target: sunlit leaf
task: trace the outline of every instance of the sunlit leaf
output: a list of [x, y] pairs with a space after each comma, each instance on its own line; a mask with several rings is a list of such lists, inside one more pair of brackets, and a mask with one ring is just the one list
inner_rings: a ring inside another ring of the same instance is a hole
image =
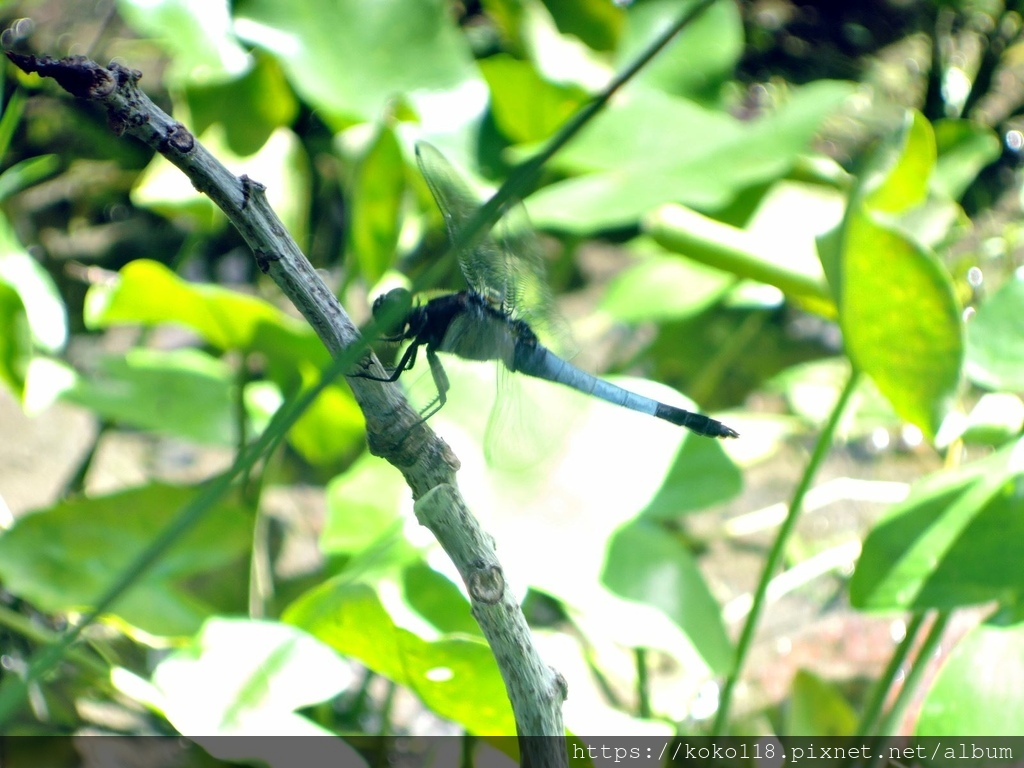
[[[74, 499], [23, 517], [0, 537], [0, 574], [7, 588], [47, 612], [81, 611], [90, 607], [195, 494], [196, 489], [153, 485], [108, 495]], [[170, 636], [192, 634], [206, 617], [219, 610], [241, 610], [245, 591], [237, 588], [238, 575], [246, 573], [243, 557], [251, 545], [251, 517], [244, 509], [227, 502], [210, 509], [204, 519], [169, 550], [156, 565], [135, 580], [132, 587], [110, 610], [127, 623], [151, 634]], [[213, 577], [230, 566], [239, 566], [230, 579]]]
[[780, 735], [791, 736], [810, 736], [843, 737], [856, 735], [857, 718], [856, 714], [837, 686], [801, 668], [794, 677], [786, 710], [786, 726]]
[[[305, 242], [309, 203], [308, 161], [298, 138], [289, 128], [277, 128], [254, 154], [244, 157], [235, 154], [228, 146], [226, 126], [218, 122], [199, 136], [199, 141], [222, 163], [237, 175], [245, 174], [265, 186], [268, 201], [285, 225], [290, 235], [301, 247]], [[132, 193], [132, 203], [170, 218], [183, 218], [190, 226], [206, 230], [217, 230], [226, 226], [226, 218], [209, 197], [199, 192], [188, 177], [161, 155], [156, 155], [140, 176]]]
[[65, 400], [88, 408], [100, 416], [115, 423], [175, 435], [203, 443], [230, 445], [237, 441], [231, 393], [233, 375], [226, 364], [197, 350], [185, 349], [170, 351], [134, 349], [123, 355], [103, 359], [94, 373], [78, 379], [73, 387], [62, 394]]
[[984, 167], [998, 158], [1001, 150], [999, 138], [990, 127], [966, 120], [949, 119], [936, 121], [934, 127], [938, 155], [935, 173], [932, 179], [933, 187], [953, 200], [959, 199]]
[[59, 352], [67, 341], [67, 313], [63, 299], [53, 280], [43, 267], [29, 254], [18, 240], [7, 218], [0, 216], [0, 280], [16, 291], [23, 305], [33, 343], [48, 352]]
[[179, 86], [192, 82], [224, 81], [240, 74], [251, 65], [250, 56], [238, 43], [231, 30], [230, 8], [228, 3], [205, 0], [119, 0], [118, 7], [125, 20], [138, 31], [154, 36], [172, 54], [166, 76], [169, 83]]
[[401, 226], [401, 210], [406, 183], [406, 170], [404, 156], [394, 133], [385, 126], [379, 132], [363, 156], [356, 171], [349, 190], [350, 209], [348, 234], [350, 255], [354, 258], [361, 276], [368, 285], [375, 285], [394, 262]]
[[[929, 123], [919, 116], [911, 118], [895, 144], [884, 149], [885, 170], [873, 170], [866, 179], [864, 193], [855, 195], [843, 224], [840, 250], [823, 250], [823, 263], [838, 297], [841, 325], [848, 354], [855, 365], [870, 375], [901, 417], [921, 428], [927, 435], [934, 435], [957, 385], [963, 353], [961, 316], [949, 273], [933, 253], [906, 233], [896, 217], [911, 211], [923, 201], [936, 153]], [[839, 272], [830, 259], [840, 257]]]
[[[685, 29], [641, 73], [637, 82], [670, 93], [713, 103], [719, 100], [721, 86], [731, 78], [743, 52], [744, 40], [743, 21], [738, 7], [730, 3], [715, 3], [705, 10]], [[676, 0], [657, 0], [631, 4], [626, 15], [627, 23], [617, 57], [621, 67], [633, 60], [653, 39], [678, 18], [686, 7], [695, 3], [681, 3]]]
[[1024, 277], [1015, 276], [1004, 284], [997, 292], [987, 298], [967, 325], [967, 337], [965, 371], [972, 381], [981, 386], [995, 390], [1024, 391], [1024, 314], [1020, 311], [1024, 303]]
[[[353, 672], [334, 651], [295, 627], [267, 621], [216, 618], [206, 621], [192, 641], [158, 664], [152, 678], [162, 696], [164, 713], [180, 732], [213, 735], [296, 735], [294, 728], [301, 733], [327, 735], [324, 731], [293, 711], [329, 699], [353, 682]], [[270, 726], [271, 731], [255, 730]]]
[[[278, 63], [271, 56], [259, 55], [255, 57], [255, 66], [237, 79], [224, 83], [190, 84], [185, 93], [192, 116], [192, 130], [198, 135], [203, 134], [214, 122], [223, 125], [227, 145], [235, 155], [244, 157], [256, 154], [277, 128], [289, 126], [296, 116], [299, 105]], [[267, 179], [259, 178], [265, 184]]]
[[22, 396], [31, 355], [31, 339], [25, 309], [20, 297], [14, 288], [0, 281], [0, 379], [20, 400]]
[[481, 70], [488, 83], [491, 96], [491, 110], [498, 128], [512, 141], [518, 143], [538, 142], [547, 138], [569, 118], [587, 99], [587, 94], [579, 88], [552, 83], [542, 79], [529, 62], [517, 60], [505, 54], [499, 54], [480, 62]]
[[481, 640], [453, 635], [429, 642], [394, 624], [372, 588], [364, 584], [350, 583], [342, 576], [326, 583], [307, 593], [286, 611], [284, 619], [306, 630], [344, 655], [358, 660], [377, 673], [411, 689], [434, 712], [457, 723], [476, 735], [510, 735], [515, 733], [515, 724], [505, 687], [490, 648]]
[[633, 93], [607, 110], [555, 161], [558, 167], [590, 173], [547, 186], [526, 200], [531, 215], [539, 226], [582, 234], [634, 224], [643, 214], [660, 205], [674, 201], [706, 212], [726, 206], [745, 188], [778, 178], [792, 167], [798, 154], [802, 153], [823, 119], [850, 93], [849, 84], [821, 80], [794, 93], [790, 101], [773, 114], [745, 124], [722, 113], [710, 112], [682, 99], [644, 92]]
[[1021, 482], [1020, 443], [1005, 448], [987, 459], [967, 465], [954, 472], [938, 473], [916, 484], [907, 500], [891, 508], [868, 535], [850, 586], [851, 603], [862, 609], [879, 610], [936, 608], [945, 610], [995, 600], [1016, 602], [1024, 589], [1024, 575], [1016, 564], [1016, 548], [1024, 529], [1017, 489]]
[[684, 543], [656, 524], [641, 521], [628, 525], [617, 532], [609, 544], [601, 580], [612, 592], [621, 597], [656, 607], [689, 637], [700, 655], [712, 670], [721, 673], [730, 667], [733, 650], [721, 619], [721, 610], [698, 569], [695, 558]]
[[[1020, 717], [1024, 687], [1024, 622], [1009, 611], [1003, 611], [970, 630], [952, 649], [925, 698], [917, 724], [916, 735], [944, 737], [953, 734], [968, 736], [1024, 736], [1024, 724]], [[1005, 747], [1005, 743], [994, 740], [983, 744], [982, 748]], [[1006, 752], [987, 752], [979, 757], [998, 757]], [[998, 764], [999, 760], [988, 760], [989, 764]]]
[[236, 11], [235, 30], [242, 38], [277, 56], [297, 93], [338, 127], [354, 122], [375, 121], [384, 113], [395, 94], [404, 94], [415, 107], [427, 132], [454, 132], [479, 118], [486, 103], [486, 89], [476, 70], [466, 39], [458, 30], [447, 5], [439, 0], [396, 0], [385, 3], [367, 3], [356, 0], [301, 0], [284, 4], [269, 0], [250, 0]]
[[[127, 263], [114, 283], [91, 286], [86, 298], [84, 313], [86, 325], [94, 329], [122, 323], [156, 324], [173, 323], [190, 328], [211, 344], [222, 350], [250, 349], [254, 347], [275, 355], [289, 354], [291, 360], [297, 355], [308, 356], [319, 363], [327, 362], [327, 352], [309, 327], [288, 316], [266, 301], [214, 285], [189, 283], [158, 262], [141, 259]], [[276, 338], [273, 346], [258, 343]]]

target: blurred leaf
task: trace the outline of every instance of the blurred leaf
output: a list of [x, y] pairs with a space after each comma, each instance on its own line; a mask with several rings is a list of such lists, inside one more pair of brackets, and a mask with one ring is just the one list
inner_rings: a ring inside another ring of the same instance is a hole
[[257, 55], [253, 68], [240, 77], [229, 82], [188, 86], [186, 96], [192, 117], [192, 128], [196, 135], [204, 134], [211, 125], [216, 124], [223, 126], [226, 144], [234, 155], [245, 157], [257, 153], [276, 129], [291, 125], [297, 113], [299, 105], [278, 63], [269, 55]]
[[[327, 736], [331, 733], [295, 711], [332, 698], [354, 683], [353, 669], [330, 648], [295, 627], [268, 621], [216, 618], [206, 621], [194, 639], [159, 663], [151, 676], [159, 697], [157, 701], [164, 714], [180, 733], [208, 736]], [[242, 756], [238, 753], [231, 753], [235, 760]], [[220, 739], [219, 741], [257, 741]]]
[[370, 4], [356, 0], [299, 0], [285, 4], [269, 0], [246, 0], [235, 5], [235, 30], [242, 38], [278, 56], [295, 90], [338, 129], [353, 122], [375, 122], [384, 114], [395, 94], [406, 94], [416, 109], [427, 132], [454, 132], [478, 119], [486, 104], [486, 89], [476, 70], [465, 36], [458, 31], [447, 5], [439, 0], [395, 0]]
[[372, 588], [364, 584], [350, 584], [342, 577], [325, 583], [307, 593], [286, 610], [284, 619], [306, 630], [341, 653], [361, 662], [375, 672], [411, 690], [434, 712], [459, 724], [475, 735], [511, 735], [515, 733], [515, 723], [503, 682], [489, 647], [481, 640], [466, 637], [450, 636], [430, 643], [395, 625]]
[[1024, 314], [1020, 311], [1024, 303], [1024, 277], [1015, 275], [984, 301], [967, 325], [967, 335], [965, 370], [968, 377], [979, 386], [994, 390], [1024, 391]]
[[7, 218], [0, 215], [0, 281], [16, 291], [23, 305], [33, 343], [46, 351], [55, 353], [61, 351], [68, 339], [67, 314], [63, 298], [53, 280], [43, 267], [27, 252], [17, 238]]
[[0, 379], [19, 400], [23, 398], [25, 382], [32, 353], [30, 332], [24, 306], [16, 290], [0, 280]]
[[0, 175], [0, 202], [5, 201], [19, 191], [35, 184], [53, 174], [60, 168], [61, 160], [57, 154], [49, 154], [26, 159], [18, 162], [3, 171]]
[[803, 152], [822, 120], [850, 93], [850, 84], [820, 80], [799, 90], [776, 112], [752, 123], [743, 123], [723, 113], [712, 113], [682, 99], [645, 92], [632, 92], [603, 112], [555, 162], [559, 168], [596, 171], [547, 186], [526, 200], [532, 218], [539, 226], [582, 234], [633, 225], [645, 213], [664, 203], [676, 202], [706, 211], [724, 207], [746, 188], [778, 178], [790, 170], [798, 154]]
[[358, 266], [359, 273], [368, 285], [375, 285], [394, 262], [401, 226], [401, 211], [406, 185], [406, 168], [403, 153], [392, 130], [386, 126], [381, 128], [356, 169], [348, 196], [350, 202], [348, 235], [350, 252]]
[[1001, 149], [999, 138], [990, 127], [965, 120], [947, 119], [934, 122], [935, 137], [938, 155], [935, 173], [932, 179], [932, 187], [952, 200], [958, 200], [979, 174], [981, 170], [999, 157]]
[[706, 508], [736, 496], [742, 489], [742, 475], [734, 463], [728, 458], [719, 441], [695, 439], [686, 439], [656, 495], [642, 512], [641, 517], [650, 520], [666, 520], [675, 519], [686, 513]]
[[540, 142], [547, 138], [587, 101], [588, 95], [580, 88], [552, 83], [543, 79], [529, 62], [516, 60], [506, 54], [498, 54], [480, 62], [481, 72], [487, 81], [490, 92], [491, 109], [496, 125], [513, 143]]
[[196, 349], [158, 350], [136, 348], [123, 355], [101, 359], [94, 374], [78, 378], [73, 387], [63, 392], [62, 399], [90, 409], [102, 418], [120, 424], [181, 437], [201, 443], [232, 445], [238, 443], [231, 393], [233, 383], [231, 370], [226, 364]]
[[927, 121], [918, 115], [909, 120], [903, 134], [881, 153], [887, 169], [868, 172], [864, 195], [855, 195], [844, 222], [839, 274], [824, 258], [823, 263], [839, 297], [840, 321], [848, 354], [855, 365], [869, 374], [900, 416], [933, 437], [958, 382], [963, 353], [961, 316], [950, 276], [934, 254], [904, 233], [894, 216], [907, 212], [924, 200], [934, 159], [934, 141]]
[[239, 45], [233, 32], [229, 3], [221, 1], [213, 2], [206, 0], [118, 0], [118, 9], [123, 18], [138, 31], [155, 37], [171, 55], [166, 76], [167, 85], [179, 88], [190, 83], [221, 82], [234, 78], [249, 68], [251, 61], [249, 54]]
[[357, 554], [391, 532], [402, 519], [399, 502], [408, 491], [398, 471], [375, 456], [364, 454], [343, 473], [331, 480], [326, 489], [327, 512], [320, 540], [320, 548], [326, 554]]
[[[211, 153], [230, 170], [238, 175], [246, 174], [265, 186], [268, 202], [281, 219], [293, 239], [302, 247], [305, 241], [309, 206], [309, 171], [306, 155], [297, 137], [290, 129], [280, 128], [274, 131], [255, 154], [245, 157], [237, 155], [228, 148], [226, 127], [218, 122], [197, 138]], [[131, 195], [133, 204], [153, 211], [169, 218], [184, 218], [190, 226], [204, 230], [218, 230], [226, 224], [226, 218], [209, 197], [199, 192], [188, 177], [161, 155], [156, 155], [138, 179]]]
[[1024, 401], [1014, 394], [1001, 392], [985, 394], [981, 397], [968, 416], [962, 438], [968, 443], [988, 445], [1000, 445], [1021, 434], [1024, 424]]
[[[674, 95], [686, 96], [702, 102], [718, 103], [721, 87], [732, 78], [734, 70], [743, 53], [744, 33], [739, 7], [731, 3], [715, 3], [704, 11], [665, 48], [639, 75], [636, 82]], [[626, 17], [627, 21], [622, 42], [617, 52], [618, 69], [633, 61], [651, 41], [679, 18], [685, 8], [696, 2], [681, 3], [677, 0], [647, 0], [629, 5]]]
[[610, 283], [601, 300], [600, 308], [619, 322], [630, 323], [655, 322], [689, 317], [698, 314], [719, 301], [735, 284], [735, 277], [726, 272], [679, 257], [666, 255], [652, 255], [619, 273]]
[[268, 327], [276, 329], [279, 339], [278, 345], [272, 348], [263, 347], [260, 351], [283, 354], [290, 348], [298, 348], [302, 355], [311, 355], [315, 349], [322, 350], [316, 362], [325, 362], [328, 355], [309, 327], [285, 314], [264, 300], [210, 284], [192, 284], [180, 278], [165, 266], [154, 261], [139, 259], [124, 266], [113, 284], [92, 285], [86, 297], [84, 317], [87, 327], [95, 329], [123, 323], [159, 324], [174, 323], [192, 329], [206, 341], [221, 350], [251, 350], [261, 339], [274, 337], [267, 332]]
[[[365, 419], [351, 392], [344, 383], [335, 383], [323, 390], [295, 423], [288, 434], [289, 443], [309, 462], [316, 466], [325, 466], [357, 451], [362, 447], [365, 434]], [[313, 386], [319, 379], [321, 369], [304, 363], [299, 366], [303, 381], [306, 386]]]
[[[23, 517], [0, 537], [0, 573], [6, 588], [48, 613], [83, 611], [94, 603], [195, 495], [196, 489], [153, 484], [106, 496], [73, 499]], [[208, 615], [218, 610], [242, 610], [241, 603], [219, 604], [225, 594], [199, 591], [197, 584], [214, 572], [241, 562], [251, 543], [251, 516], [243, 508], [225, 502], [208, 511], [202, 522], [181, 538], [152, 568], [137, 578], [132, 588], [113, 606], [112, 613], [131, 625], [153, 635], [172, 636], [191, 634]]]
[[543, 0], [545, 5], [561, 32], [577, 37], [589, 47], [597, 51], [610, 51], [615, 47], [624, 19], [623, 10], [615, 4], [600, 0]]
[[843, 737], [856, 735], [857, 715], [835, 685], [803, 669], [796, 672], [792, 685], [786, 715], [786, 725], [780, 736], [808, 736]]
[[954, 733], [965, 736], [1024, 736], [1024, 723], [1019, 716], [1024, 702], [1024, 622], [1003, 612], [975, 627], [954, 645], [926, 696], [916, 727], [916, 736], [947, 736]]
[[442, 633], [458, 633], [468, 635], [481, 635], [481, 629], [472, 614], [470, 604], [457, 585], [422, 562], [415, 562], [403, 569], [402, 576], [403, 596], [408, 605], [418, 614], [428, 621]]
[[722, 621], [721, 610], [703, 578], [693, 556], [683, 542], [658, 525], [637, 520], [620, 529], [609, 542], [601, 580], [613, 593], [629, 600], [648, 604], [657, 608], [687, 635], [700, 655], [712, 670], [721, 675], [732, 663], [733, 650]]
[[917, 610], [932, 608], [946, 610], [992, 600], [1016, 602], [1024, 589], [1024, 574], [1017, 565], [1017, 547], [1024, 533], [1024, 517], [1018, 489], [1022, 481], [1020, 461], [1021, 442], [1002, 449], [985, 460], [931, 476], [913, 486], [909, 498], [891, 508], [869, 533], [850, 585], [851, 604], [865, 610]]

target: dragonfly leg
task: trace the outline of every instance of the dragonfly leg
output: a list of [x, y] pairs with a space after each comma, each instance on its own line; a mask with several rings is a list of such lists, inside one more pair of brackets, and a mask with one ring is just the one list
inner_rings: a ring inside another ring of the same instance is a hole
[[427, 359], [430, 366], [431, 374], [438, 394], [426, 407], [422, 413], [422, 421], [425, 421], [435, 414], [446, 404], [450, 383], [442, 364], [436, 353], [428, 345], [427, 352]]
[[413, 342], [408, 348], [399, 362], [387, 377], [378, 377], [368, 373], [357, 373], [351, 374], [351, 376], [375, 381], [392, 383], [398, 380], [402, 373], [412, 369], [415, 361], [419, 345]]

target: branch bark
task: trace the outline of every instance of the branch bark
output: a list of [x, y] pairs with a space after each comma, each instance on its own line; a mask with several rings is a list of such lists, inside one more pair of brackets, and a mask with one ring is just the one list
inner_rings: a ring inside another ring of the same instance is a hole
[[[567, 694], [564, 678], [541, 661], [519, 606], [508, 590], [492, 539], [482, 531], [458, 492], [455, 476], [460, 464], [450, 449], [411, 409], [397, 385], [348, 376], [347, 380], [365, 416], [370, 452], [389, 461], [403, 474], [414, 496], [418, 520], [429, 529], [456, 564], [470, 596], [473, 612], [496, 657], [514, 711], [524, 765], [567, 766], [560, 706]], [[384, 371], [333, 293], [325, 285], [268, 204], [263, 185], [245, 176], [236, 177], [202, 146], [186, 128], [161, 110], [137, 86], [142, 73], [113, 63], [105, 68], [84, 57], [54, 58], [5, 52], [20, 69], [53, 78], [72, 95], [96, 102], [106, 109], [112, 130], [119, 135], [129, 135], [154, 148], [177, 167], [224, 212], [249, 245], [260, 269], [273, 279], [313, 327], [334, 359], [350, 358], [350, 370], [367, 369], [379, 376]]]

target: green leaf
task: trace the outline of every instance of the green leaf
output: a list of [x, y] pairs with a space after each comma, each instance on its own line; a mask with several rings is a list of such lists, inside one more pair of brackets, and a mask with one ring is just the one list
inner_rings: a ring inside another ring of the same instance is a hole
[[482, 640], [451, 635], [429, 643], [394, 623], [373, 589], [367, 585], [349, 583], [343, 576], [325, 583], [306, 594], [285, 611], [285, 620], [304, 629], [343, 654], [360, 661], [375, 672], [413, 691], [434, 712], [459, 724], [475, 735], [511, 735], [515, 733], [515, 723], [502, 678], [489, 648]]
[[401, 211], [406, 185], [406, 168], [403, 153], [391, 128], [382, 127], [365, 153], [354, 175], [348, 197], [350, 201], [349, 250], [358, 265], [359, 273], [368, 285], [375, 285], [394, 262], [401, 226]]
[[24, 306], [16, 290], [0, 280], [0, 379], [20, 400], [23, 396], [26, 377], [30, 360], [32, 355], [31, 338]]
[[555, 84], [543, 79], [529, 62], [517, 60], [506, 54], [498, 54], [481, 61], [480, 67], [490, 89], [492, 114], [497, 127], [514, 143], [540, 142], [547, 138], [587, 101], [587, 93], [580, 88]]
[[602, 0], [544, 0], [544, 4], [554, 20], [560, 32], [577, 37], [590, 48], [596, 51], [609, 51], [614, 48], [618, 40], [625, 17], [622, 8]]
[[74, 386], [61, 394], [64, 400], [91, 409], [103, 418], [120, 424], [176, 436], [202, 443], [232, 445], [238, 442], [232, 402], [232, 373], [226, 364], [200, 351], [191, 349], [169, 350], [133, 349], [123, 355], [103, 358], [92, 375], [78, 378]]
[[61, 159], [59, 155], [49, 154], [21, 160], [0, 173], [0, 201], [5, 201], [19, 191], [35, 184], [57, 172], [61, 165]]
[[1020, 311], [1024, 303], [1024, 277], [1014, 276], [985, 301], [967, 325], [967, 337], [965, 370], [968, 377], [979, 386], [995, 390], [1018, 391], [1024, 390], [1024, 314]]
[[130, 262], [122, 269], [116, 282], [92, 286], [86, 296], [84, 314], [86, 326], [95, 329], [125, 323], [157, 324], [174, 323], [192, 329], [206, 341], [221, 350], [258, 350], [277, 356], [288, 355], [289, 364], [296, 359], [311, 359], [318, 365], [327, 361], [327, 352], [309, 327], [286, 315], [268, 302], [214, 285], [189, 283], [158, 262], [141, 259]]
[[62, 296], [49, 274], [24, 248], [17, 238], [7, 218], [0, 216], [0, 280], [16, 291], [24, 307], [33, 343], [47, 351], [56, 353], [62, 349], [67, 339], [67, 312]]
[[219, 122], [224, 128], [226, 142], [232, 153], [243, 157], [256, 154], [276, 129], [291, 125], [298, 111], [299, 104], [276, 60], [268, 55], [258, 55], [255, 59], [255, 66], [241, 77], [226, 83], [190, 84], [185, 92], [192, 118], [192, 128], [195, 134], [203, 134], [212, 125]]
[[165, 78], [168, 85], [181, 87], [191, 82], [222, 82], [238, 75], [251, 65], [251, 58], [238, 43], [232, 29], [232, 21], [227, 3], [211, 2], [190, 2], [186, 0], [119, 0], [118, 7], [124, 19], [135, 29], [155, 37], [171, 55]]
[[[74, 499], [21, 518], [0, 537], [0, 575], [6, 588], [50, 613], [87, 610], [195, 494], [195, 489], [154, 484], [100, 497]], [[201, 523], [178, 541], [157, 564], [136, 580], [133, 586], [112, 608], [112, 614], [152, 635], [171, 636], [190, 634], [215, 610], [244, 610], [244, 595], [236, 584], [245, 571], [242, 560], [251, 543], [251, 516], [240, 506], [224, 503], [210, 510]], [[232, 574], [220, 573], [230, 566], [234, 568]]]
[[1014, 603], [1024, 594], [1024, 574], [1017, 565], [1017, 546], [1024, 536], [1024, 523], [1016, 490], [1021, 480], [1020, 443], [1004, 448], [987, 459], [950, 472], [932, 475], [914, 486], [907, 500], [891, 508], [869, 533], [850, 585], [850, 603], [859, 608], [871, 610], [919, 610], [927, 608], [948, 609], [995, 600]]
[[[721, 87], [730, 80], [743, 52], [744, 44], [743, 22], [738, 7], [729, 3], [716, 3], [703, 12], [666, 47], [638, 76], [637, 82], [673, 94], [711, 103], [719, 102]], [[633, 4], [628, 9], [625, 33], [617, 54], [620, 69], [636, 58], [651, 41], [679, 17], [685, 7], [695, 2], [681, 3], [676, 0], [650, 0]]]
[[[242, 157], [236, 154], [228, 147], [226, 127], [218, 122], [197, 138], [221, 163], [237, 175], [245, 174], [265, 185], [268, 202], [281, 219], [291, 236], [301, 247], [305, 241], [309, 204], [309, 173], [307, 157], [298, 138], [289, 128], [277, 128], [254, 154]], [[199, 192], [187, 176], [158, 153], [138, 178], [130, 199], [137, 206], [147, 208], [169, 218], [184, 218], [191, 227], [214, 231], [221, 229], [226, 223], [226, 217], [209, 197]]]
[[[222, 736], [332, 736], [331, 732], [295, 712], [330, 699], [356, 683], [351, 667], [330, 648], [295, 627], [268, 621], [217, 618], [207, 621], [194, 639], [159, 663], [153, 673], [153, 702], [180, 733], [197, 736], [197, 741], [216, 757], [249, 763], [252, 759], [273, 766], [294, 765], [294, 754], [285, 757], [280, 750], [267, 749], [268, 739], [226, 739]], [[317, 740], [316, 758], [333, 765], [366, 765], [358, 753], [339, 738]]]
[[683, 542], [658, 525], [638, 520], [620, 529], [609, 543], [601, 580], [613, 593], [629, 600], [655, 606], [687, 635], [702, 658], [713, 671], [719, 674], [724, 673], [732, 662], [733, 650], [721, 618], [721, 611], [702, 576], [693, 556]]
[[1001, 150], [999, 137], [990, 127], [962, 119], [947, 119], [934, 122], [935, 137], [938, 155], [935, 173], [932, 179], [932, 188], [950, 199], [958, 200], [984, 168], [999, 157]]
[[347, 470], [330, 481], [326, 489], [326, 516], [320, 539], [320, 548], [326, 554], [358, 554], [392, 532], [402, 519], [400, 501], [408, 491], [399, 473], [390, 465], [366, 453], [354, 462]]
[[913, 118], [895, 145], [882, 151], [887, 171], [870, 171], [863, 183], [863, 193], [854, 195], [842, 229], [843, 235], [840, 250], [831, 254], [840, 258], [839, 270], [823, 261], [836, 293], [847, 352], [856, 367], [868, 373], [902, 418], [920, 427], [928, 436], [934, 436], [959, 380], [963, 349], [961, 314], [949, 274], [933, 253], [906, 234], [895, 216], [909, 213], [923, 201], [934, 160], [934, 142], [928, 122], [919, 116]]
[[674, 462], [657, 493], [640, 515], [649, 520], [664, 520], [675, 519], [686, 513], [706, 508], [729, 499], [739, 493], [742, 488], [742, 476], [738, 468], [727, 456], [719, 441], [712, 440], [687, 439], [683, 442]]
[[780, 735], [787, 736], [807, 736], [842, 737], [856, 735], [857, 719], [856, 713], [835, 685], [801, 668], [793, 679], [786, 715], [786, 726]]
[[778, 111], [755, 122], [743, 123], [723, 113], [710, 112], [682, 99], [646, 92], [634, 92], [601, 114], [555, 161], [557, 168], [591, 173], [547, 186], [526, 200], [532, 218], [540, 226], [582, 234], [635, 224], [642, 215], [660, 205], [674, 201], [703, 211], [721, 209], [747, 188], [779, 178], [789, 171], [823, 120], [850, 92], [849, 84], [821, 80], [794, 93], [790, 101]]
[[283, 4], [274, 0], [248, 0], [235, 8], [235, 30], [243, 39], [277, 56], [298, 94], [338, 128], [354, 122], [375, 122], [388, 110], [396, 94], [403, 94], [411, 101], [427, 132], [452, 132], [477, 120], [486, 104], [486, 89], [476, 70], [466, 38], [456, 26], [446, 3], [436, 0], [395, 0], [385, 3], [368, 3], [357, 0], [300, 0]]
[[642, 261], [618, 274], [610, 283], [601, 300], [600, 308], [618, 321], [628, 323], [656, 322], [686, 318], [700, 313], [719, 301], [735, 283], [735, 278], [728, 273], [683, 258], [667, 255], [650, 255]]
[[[947, 736], [951, 734], [966, 736], [1024, 736], [1024, 723], [1020, 716], [1024, 702], [1024, 621], [1001, 612], [972, 629], [956, 643], [939, 672], [923, 703], [916, 730], [916, 736]], [[991, 760], [986, 764], [998, 764]]]

